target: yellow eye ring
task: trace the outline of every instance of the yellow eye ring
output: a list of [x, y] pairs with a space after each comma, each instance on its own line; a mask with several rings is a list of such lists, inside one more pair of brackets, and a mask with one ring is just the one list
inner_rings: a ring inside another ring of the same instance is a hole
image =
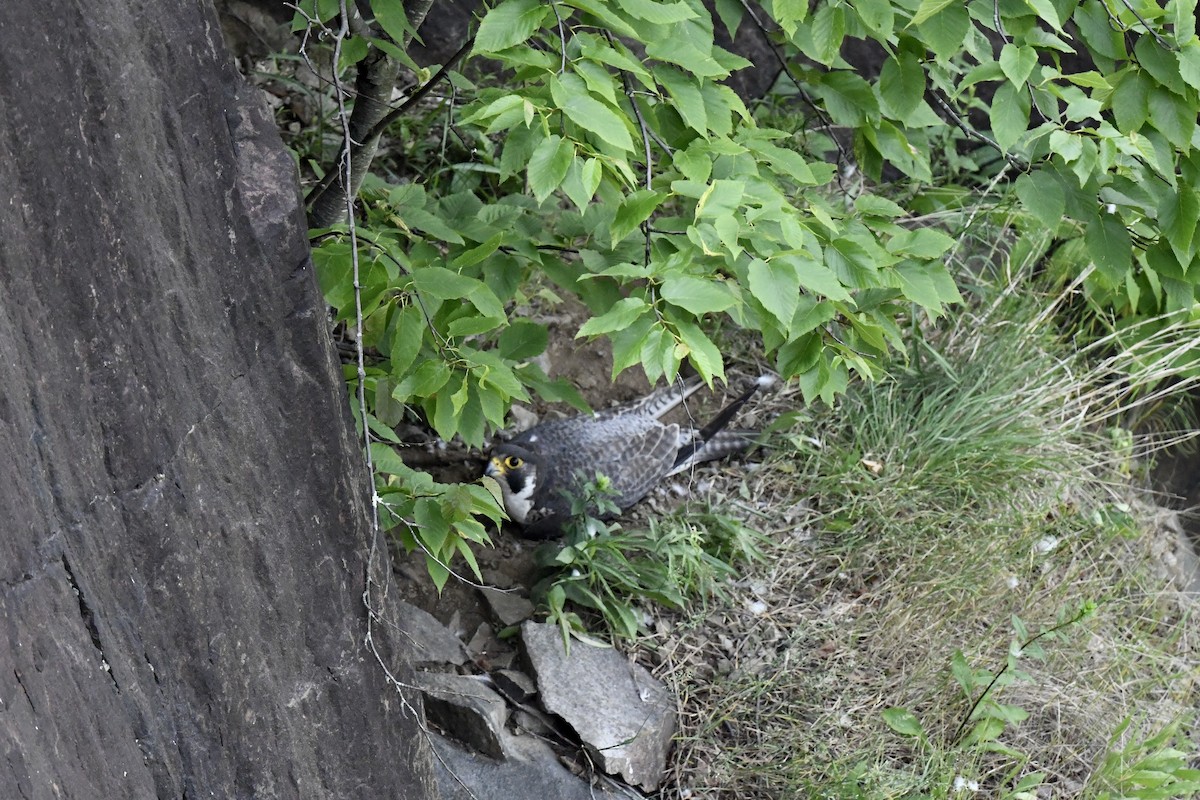
[[519, 469], [524, 463], [522, 458], [515, 456], [506, 456], [503, 463], [506, 469]]

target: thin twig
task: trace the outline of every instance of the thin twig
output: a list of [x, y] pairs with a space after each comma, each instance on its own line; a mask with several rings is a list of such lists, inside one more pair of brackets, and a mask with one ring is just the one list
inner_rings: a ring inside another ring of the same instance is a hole
[[[371, 489], [370, 530], [370, 546], [365, 569], [365, 583], [362, 598], [367, 614], [367, 628], [364, 641], [389, 683], [395, 687], [404, 708], [416, 714], [403, 692], [405, 686], [385, 662], [375, 640], [374, 624], [378, 617], [374, 596], [376, 587], [375, 568], [380, 552], [386, 557], [388, 551], [380, 546], [380, 524], [378, 508], [380, 497], [375, 487], [373, 458], [371, 452], [371, 436], [368, 423], [365, 388], [365, 356], [362, 342], [364, 317], [362, 307], [362, 290], [353, 197], [347, 188], [345, 195], [346, 216], [350, 241], [356, 314], [357, 401], [361, 419], [366, 463]], [[349, 141], [349, 117], [345, 106], [346, 95], [337, 76], [336, 66], [339, 62], [342, 43], [349, 34], [349, 17], [346, 6], [347, 0], [340, 0], [341, 23], [334, 40], [334, 77], [339, 118], [345, 135]], [[342, 157], [346, 188], [351, 186], [352, 166], [348, 148]], [[384, 599], [388, 594], [386, 582], [382, 589]]]
[[1128, 0], [1122, 0], [1122, 4], [1133, 14], [1145, 29], [1156, 41], [1165, 50], [1170, 51], [1174, 50], [1147, 22], [1139, 13]]
[[[384, 130], [429, 93], [473, 46], [474, 38], [472, 37], [424, 84], [415, 91], [399, 106], [393, 109], [369, 130], [363, 141], [369, 141], [382, 134]], [[330, 187], [338, 176], [338, 172], [332, 169], [309, 193], [305, 199], [306, 206], [311, 207]], [[343, 124], [347, 137], [345, 141], [349, 142], [348, 125]]]
[[[784, 58], [781, 50], [771, 37], [767, 29], [747, 0], [740, 0], [741, 5], [761, 35], [763, 40], [769, 47], [782, 72], [794, 86], [800, 98], [817, 116], [826, 130], [831, 131], [835, 127], [831, 118], [812, 99], [791, 70], [788, 60]], [[849, 154], [835, 135], [830, 132], [830, 138], [838, 153], [838, 165], [853, 163]], [[835, 173], [839, 188], [844, 193], [848, 192], [843, 183], [842, 169], [836, 169]]]

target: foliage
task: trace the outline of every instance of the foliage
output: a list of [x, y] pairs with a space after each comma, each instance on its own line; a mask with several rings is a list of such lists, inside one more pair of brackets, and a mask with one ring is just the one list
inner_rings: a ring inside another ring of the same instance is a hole
[[[364, 183], [358, 236], [364, 345], [381, 356], [366, 378], [372, 431], [390, 427], [407, 408], [418, 408], [441, 437], [478, 445], [503, 422], [508, 404], [534, 391], [549, 400], [583, 401], [531, 362], [546, 346], [546, 328], [528, 317], [531, 308], [569, 292], [594, 313], [576, 335], [611, 340], [615, 373], [639, 364], [651, 380], [673, 377], [685, 359], [708, 381], [725, 376], [716, 330], [730, 326], [756, 331], [780, 375], [797, 378], [806, 400], [833, 400], [853, 376], [878, 377], [889, 350], [904, 351], [903, 327], [919, 310], [935, 318], [961, 298], [946, 265], [958, 234], [991, 211], [964, 211], [980, 184], [1002, 188], [1004, 212], [1015, 206], [1024, 248], [1040, 250], [1064, 285], [1080, 281], [1094, 307], [1132, 321], [1175, 310], [1192, 313], [1198, 276], [1200, 48], [1195, 32], [1195, 0], [947, 2], [943, 0], [763, 0], [787, 74], [786, 89], [800, 100], [777, 126], [765, 125], [722, 81], [749, 62], [713, 44], [716, 24], [730, 31], [759, 22], [741, 3], [719, 0], [715, 20], [699, 0], [502, 0], [485, 11], [469, 56], [497, 79], [473, 81], [471, 69], [415, 70], [426, 83], [412, 97], [445, 80], [450, 86], [440, 132], [429, 130], [422, 170]], [[412, 65], [397, 44], [410, 35], [412, 10], [398, 0], [373, 0], [374, 28], [329, 30], [341, 69], [366, 64], [376, 52]], [[314, 255], [324, 290], [344, 321], [356, 318], [350, 231], [323, 230]], [[296, 28], [320, 28], [345, 6], [332, 0], [304, 0]], [[847, 61], [851, 44], [865, 44], [884, 54], [877, 78]], [[901, 179], [879, 188], [846, 185], [856, 169], [875, 182], [887, 171]]]

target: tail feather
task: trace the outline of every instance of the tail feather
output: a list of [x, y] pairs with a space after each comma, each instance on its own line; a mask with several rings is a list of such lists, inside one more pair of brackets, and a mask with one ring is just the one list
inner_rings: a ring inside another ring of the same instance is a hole
[[722, 457], [747, 448], [753, 443], [755, 434], [743, 431], [722, 431], [760, 387], [767, 385], [768, 381], [760, 378], [749, 389], [719, 412], [708, 424], [694, 434], [691, 440], [681, 446], [669, 475], [673, 475], [685, 470], [698, 463]]
[[724, 430], [716, 433], [706, 441], [694, 441], [682, 448], [673, 468], [667, 473], [667, 477], [685, 472], [700, 463], [719, 459], [745, 451], [754, 445], [758, 435], [756, 431], [736, 430]]

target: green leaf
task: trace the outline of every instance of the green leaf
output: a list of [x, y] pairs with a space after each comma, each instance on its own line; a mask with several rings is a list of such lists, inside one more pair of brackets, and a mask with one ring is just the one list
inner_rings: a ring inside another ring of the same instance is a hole
[[900, 206], [891, 200], [868, 193], [864, 193], [858, 196], [855, 201], [855, 208], [863, 215], [869, 217], [878, 217], [886, 219], [893, 219], [907, 216], [907, 212]]
[[426, 327], [426, 321], [419, 307], [414, 304], [405, 306], [397, 311], [392, 321], [392, 333], [389, 339], [387, 352], [390, 362], [388, 366], [392, 375], [398, 378], [405, 374], [414, 362], [421, 348]]
[[816, 48], [809, 55], [827, 66], [832, 66], [839, 53], [845, 34], [845, 15], [842, 7], [831, 4], [822, 4], [811, 22], [812, 41]]
[[1125, 71], [1110, 97], [1110, 103], [1113, 110], [1118, 129], [1125, 134], [1139, 130], [1147, 119], [1148, 111], [1148, 100], [1152, 82], [1140, 69], [1130, 67]]
[[1037, 63], [1037, 53], [1034, 48], [1026, 46], [1017, 46], [1010, 42], [1005, 44], [999, 57], [999, 63], [1004, 74], [1014, 86], [1019, 87], [1023, 86]]
[[[900, 283], [900, 288], [905, 298], [919, 305], [935, 318], [943, 313], [945, 303], [954, 299], [944, 297], [939, 282], [939, 273], [945, 275], [945, 268], [936, 263], [924, 263], [904, 262], [896, 267], [896, 275]], [[949, 280], [949, 286], [953, 288], [953, 282]], [[958, 294], [954, 288], [954, 295]]]
[[374, 0], [371, 6], [371, 10], [374, 14], [376, 20], [383, 29], [395, 42], [400, 43], [408, 41], [415, 33], [406, 13], [404, 1], [400, 0]]
[[[808, 11], [808, 0], [772, 0], [769, 6], [765, 6], [775, 21], [788, 37], [793, 37], [797, 30], [797, 23], [802, 21], [806, 18]], [[739, 3], [729, 2], [732, 10], [721, 14], [722, 20], [726, 22], [726, 26], [729, 31], [731, 39], [736, 35], [736, 30], [729, 27], [728, 17], [738, 12], [744, 12], [746, 7]], [[718, 12], [723, 8], [724, 3], [718, 0], [717, 4]]]
[[480, 312], [479, 316], [472, 315], [456, 319], [449, 324], [447, 331], [451, 336], [469, 336], [492, 332], [505, 326], [508, 321], [502, 305], [489, 287], [481, 285], [468, 294], [467, 298], [475, 307]]
[[705, 19], [686, 20], [664, 28], [663, 34], [647, 44], [646, 51], [648, 56], [680, 66], [697, 77], [722, 78], [728, 75], [730, 70], [719, 63], [713, 56], [712, 18], [706, 12]]
[[664, 65], [656, 69], [655, 75], [666, 89], [681, 117], [688, 126], [703, 136], [708, 132], [708, 122], [703, 93], [695, 80], [672, 67]]
[[932, 228], [918, 228], [914, 230], [905, 230], [893, 236], [887, 243], [887, 250], [892, 253], [901, 253], [924, 259], [934, 259], [939, 257], [953, 246], [954, 240], [944, 233]]
[[548, 332], [546, 326], [526, 320], [514, 320], [500, 335], [497, 344], [501, 356], [508, 360], [518, 361], [536, 357], [545, 351], [548, 341]]
[[1089, 222], [1085, 235], [1085, 240], [1088, 253], [1098, 270], [1113, 284], [1119, 284], [1132, 265], [1132, 243], [1128, 230], [1115, 214], [1101, 213]]
[[879, 79], [879, 94], [883, 106], [894, 119], [905, 120], [922, 102], [926, 86], [925, 72], [915, 54], [908, 51], [902, 51], [885, 60]]
[[920, 31], [928, 45], [938, 57], [947, 60], [961, 51], [971, 26], [971, 20], [965, 3], [953, 2], [948, 4], [941, 0], [931, 3], [927, 0], [923, 0], [922, 5], [937, 5], [942, 7], [928, 18], [919, 23]]
[[745, 191], [745, 185], [742, 181], [726, 180], [716, 180], [711, 183], [698, 200], [695, 211], [695, 216], [697, 220], [706, 218], [710, 219], [734, 213], [738, 210]]
[[1058, 32], [1063, 33], [1062, 21], [1059, 17], [1058, 11], [1051, 0], [1026, 0], [1026, 4], [1044, 21], [1048, 23]]
[[638, 32], [620, 15], [611, 10], [606, 0], [562, 0], [565, 5], [576, 8], [594, 17], [603, 23], [603, 27], [617, 35], [634, 39], [640, 38]]
[[1149, 120], [1154, 127], [1164, 134], [1171, 143], [1181, 150], [1188, 151], [1197, 123], [1196, 108], [1190, 105], [1179, 96], [1162, 87], [1154, 87], [1149, 94], [1148, 101]]
[[582, 159], [574, 158], [562, 185], [562, 189], [567, 196], [581, 211], [585, 210], [594, 196], [602, 178], [602, 167], [598, 159], [594, 158]]
[[724, 282], [717, 280], [707, 280], [685, 275], [668, 275], [663, 279], [660, 294], [663, 299], [697, 316], [707, 313], [724, 311], [734, 305], [736, 300]]
[[1070, 163], [1079, 159], [1083, 152], [1083, 141], [1081, 136], [1061, 129], [1053, 131], [1049, 138], [1050, 150], [1064, 161]]
[[530, 187], [539, 203], [543, 202], [564, 180], [574, 157], [574, 147], [571, 142], [552, 134], [537, 146], [530, 157], [527, 172]]
[[944, 9], [953, 4], [957, 0], [922, 0], [908, 27], [917, 26], [932, 18]]
[[701, 377], [710, 385], [715, 378], [724, 379], [723, 359], [719, 350], [713, 342], [703, 333], [699, 327], [691, 323], [678, 322], [676, 328], [687, 351], [687, 356]]
[[593, 157], [587, 159], [584, 164], [581, 171], [581, 181], [585, 190], [589, 193], [589, 197], [594, 195], [600, 184], [603, 172], [603, 168], [599, 159]]
[[628, 328], [651, 309], [642, 298], [628, 297], [620, 300], [607, 312], [600, 316], [589, 319], [581, 326], [575, 338], [601, 334]]
[[694, 18], [698, 16], [697, 12], [684, 2], [662, 3], [651, 0], [618, 0], [619, 6], [633, 17], [655, 24], [668, 24]]
[[617, 102], [618, 85], [612, 73], [599, 63], [591, 60], [581, 59], [574, 63], [574, 71], [583, 78], [590, 93], [602, 98], [614, 106]]
[[1094, 1], [1078, 4], [1073, 17], [1087, 46], [1101, 57], [1112, 60], [1122, 60], [1126, 57], [1122, 35], [1110, 23], [1109, 14], [1102, 2]]
[[589, 95], [568, 91], [556, 75], [550, 79], [551, 92], [554, 100], [571, 121], [613, 146], [626, 151], [633, 151], [634, 147], [625, 121], [607, 106]]
[[[852, 302], [852, 297], [835, 274], [824, 264], [808, 256], [795, 254], [785, 254], [776, 257], [773, 261], [789, 263], [793, 266], [800, 286], [809, 291], [839, 302]], [[793, 335], [797, 332], [792, 326], [785, 326]], [[793, 325], [796, 318], [792, 317]]]
[[917, 737], [923, 738], [925, 734], [920, 722], [908, 709], [892, 707], [884, 710], [881, 714], [885, 723], [894, 731], [902, 736]]
[[480, 53], [491, 53], [500, 51], [524, 42], [541, 26], [541, 22], [549, 12], [549, 7], [537, 0], [504, 0], [499, 5], [488, 11], [481, 22], [475, 37], [473, 52]]
[[1134, 50], [1138, 64], [1160, 84], [1180, 95], [1185, 94], [1185, 85], [1180, 73], [1180, 63], [1174, 52], [1159, 45], [1153, 36], [1144, 33], [1136, 42]]
[[451, 373], [446, 364], [439, 360], [423, 361], [415, 370], [401, 381], [393, 391], [393, 399], [403, 403], [413, 397], [420, 398], [428, 397], [439, 390], [449, 381]]
[[824, 102], [827, 110], [838, 124], [857, 126], [867, 120], [877, 118], [879, 111], [874, 92], [869, 84], [859, 75], [843, 70], [835, 70], [822, 75], [820, 81], [814, 85], [814, 91]]
[[624, 239], [650, 217], [667, 196], [665, 193], [643, 189], [632, 193], [623, 199], [616, 212], [614, 220], [610, 228], [610, 235], [614, 245], [618, 243]]
[[1185, 82], [1195, 89], [1200, 90], [1200, 40], [1192, 39], [1178, 51], [1177, 56], [1179, 63], [1179, 72]]
[[1003, 83], [996, 92], [990, 110], [993, 134], [998, 144], [1007, 151], [1020, 140], [1028, 128], [1030, 107], [1029, 97], [1024, 91], [1019, 90], [1010, 83]]
[[1192, 187], [1181, 182], [1174, 191], [1165, 193], [1164, 202], [1160, 204], [1159, 217], [1160, 226], [1177, 258], [1183, 264], [1190, 264], [1195, 253], [1197, 242], [1197, 226], [1200, 221], [1200, 198]]
[[1021, 175], [1016, 181], [1015, 190], [1019, 199], [1030, 213], [1031, 217], [1052, 230], [1057, 226], [1064, 216], [1066, 199], [1064, 189], [1061, 183], [1051, 172], [1041, 169], [1028, 174]]
[[419, 291], [433, 297], [444, 300], [465, 298], [470, 292], [483, 284], [477, 279], [462, 275], [442, 267], [432, 266], [425, 266], [413, 272], [413, 283]]
[[778, 172], [795, 182], [804, 185], [815, 185], [819, 183], [809, 163], [797, 152], [766, 142], [755, 139], [745, 143], [748, 149]]
[[475, 247], [461, 253], [451, 262], [451, 266], [457, 269], [467, 268], [483, 261], [496, 252], [504, 238], [504, 233], [493, 235], [490, 239]]
[[795, 264], [784, 260], [778, 260], [770, 264], [759, 258], [751, 260], [748, 269], [748, 287], [753, 295], [772, 316], [778, 320], [784, 331], [788, 330], [797, 309], [799, 300], [800, 282]]
[[1173, 10], [1172, 23], [1174, 27], [1175, 42], [1180, 45], [1195, 44], [1196, 24], [1197, 0], [1175, 0], [1167, 5]]
[[894, 27], [894, 11], [890, 0], [857, 0], [854, 5], [854, 9], [866, 27], [874, 34], [874, 38], [882, 42], [886, 41], [892, 36]]
[[615, 378], [620, 372], [636, 363], [640, 360], [643, 347], [651, 331], [657, 325], [654, 315], [644, 314], [626, 327], [620, 329], [609, 335], [613, 350], [613, 364], [612, 377]]

